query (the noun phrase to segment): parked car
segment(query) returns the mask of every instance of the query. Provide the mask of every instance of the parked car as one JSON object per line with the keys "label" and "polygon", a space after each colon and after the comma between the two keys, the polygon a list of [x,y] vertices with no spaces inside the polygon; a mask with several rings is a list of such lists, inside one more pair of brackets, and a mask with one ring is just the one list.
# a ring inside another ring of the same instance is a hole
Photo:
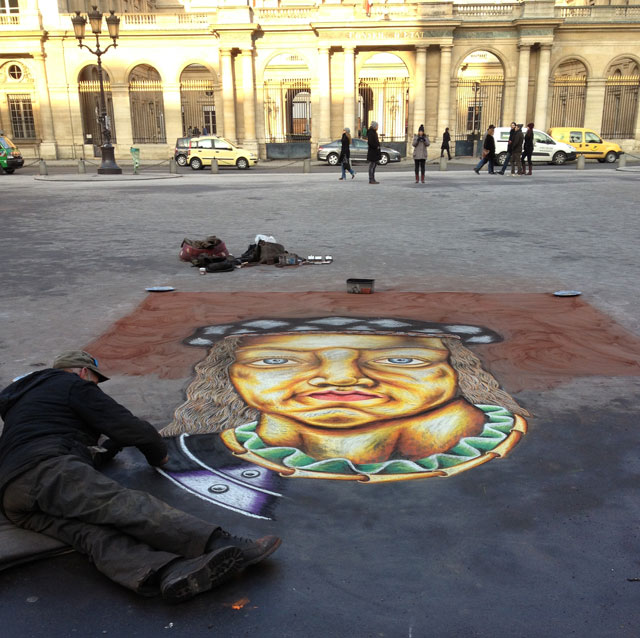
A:
{"label": "parked car", "polygon": [[186,166],[187,164],[189,144],[191,137],[182,137],[177,139],[174,151],[174,158],[177,164],[181,166]]}
{"label": "parked car", "polygon": [[[568,161],[574,161],[577,157],[576,148],[570,145],[554,139],[541,130],[534,129],[534,147],[532,158],[533,162],[544,162],[559,165],[563,164]],[[499,127],[495,129],[494,136],[496,147],[497,164],[502,165],[507,154],[507,145],[510,131],[510,127]],[[523,134],[527,131],[523,128]]]}
{"label": "parked car", "polygon": [[202,136],[197,138],[191,138],[188,151],[187,161],[193,170],[199,170],[206,166],[210,166],[213,159],[217,159],[219,166],[231,166],[235,165],[238,169],[246,169],[257,164],[258,160],[257,155],[252,151],[238,147],[227,140],[223,138],[215,136]]}
{"label": "parked car", "polygon": [[6,174],[12,174],[17,168],[21,168],[24,164],[24,160],[20,151],[15,145],[10,138],[0,131],[0,167]]}
{"label": "parked car", "polygon": [[[341,140],[334,141],[320,145],[317,152],[317,160],[324,161],[333,166],[337,165],[341,149]],[[353,138],[350,147],[350,157],[351,161],[366,161],[368,146],[367,141],[361,139]],[[387,147],[381,146],[381,152],[382,156],[378,163],[380,165],[384,165],[390,162],[401,161],[401,154],[394,149]]]}
{"label": "parked car", "polygon": [[603,140],[593,130],[580,127],[554,127],[549,130],[549,134],[556,139],[567,142],[576,148],[578,153],[584,155],[586,159],[596,159],[600,162],[614,163],[623,152],[622,148],[617,144]]}

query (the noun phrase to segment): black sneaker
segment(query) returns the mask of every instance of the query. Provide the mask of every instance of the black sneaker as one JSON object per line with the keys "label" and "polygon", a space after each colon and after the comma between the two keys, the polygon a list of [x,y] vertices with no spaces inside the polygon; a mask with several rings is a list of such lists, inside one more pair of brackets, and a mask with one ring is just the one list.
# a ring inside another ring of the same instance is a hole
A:
{"label": "black sneaker", "polygon": [[241,567],[245,567],[260,562],[276,551],[281,544],[282,540],[276,536],[265,536],[255,540],[232,535],[221,529],[213,533],[206,545],[206,550],[209,551],[222,547],[231,546],[240,549],[242,552],[243,559],[241,563]]}
{"label": "black sneaker", "polygon": [[163,598],[171,602],[179,603],[190,599],[199,594],[210,590],[226,581],[241,569],[243,562],[243,553],[238,547],[227,546],[192,559],[181,558],[174,561],[163,569],[160,574],[160,587]]}

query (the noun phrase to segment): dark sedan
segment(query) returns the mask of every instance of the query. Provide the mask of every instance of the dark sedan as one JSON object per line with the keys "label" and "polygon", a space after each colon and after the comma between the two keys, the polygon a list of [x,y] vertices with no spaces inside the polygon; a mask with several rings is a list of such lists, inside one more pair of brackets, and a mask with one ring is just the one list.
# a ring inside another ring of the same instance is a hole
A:
{"label": "dark sedan", "polygon": [[[322,144],[318,147],[317,158],[320,161],[325,161],[334,166],[338,164],[339,157],[341,150],[341,140],[336,140],[329,143]],[[350,147],[350,156],[351,161],[367,161],[367,154],[368,148],[367,141],[359,139],[352,139]],[[399,162],[401,159],[401,154],[394,149],[382,146],[381,151],[382,156],[378,163],[383,166],[389,162]]]}

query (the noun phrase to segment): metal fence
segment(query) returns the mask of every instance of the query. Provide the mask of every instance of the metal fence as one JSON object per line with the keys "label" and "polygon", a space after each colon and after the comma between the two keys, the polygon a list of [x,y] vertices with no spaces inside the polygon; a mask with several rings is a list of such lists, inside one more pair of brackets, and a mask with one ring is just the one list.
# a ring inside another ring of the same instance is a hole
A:
{"label": "metal fence", "polygon": [[499,127],[502,122],[502,107],[504,84],[504,78],[500,76],[484,76],[473,79],[459,78],[457,83],[456,96],[456,127],[453,136],[453,140],[468,140],[479,139],[491,124]]}
{"label": "metal fence", "polygon": [[34,139],[36,136],[35,124],[31,98],[29,94],[7,94],[9,114],[12,130],[12,137],[16,139]]}
{"label": "metal fence", "polygon": [[601,129],[601,135],[606,138],[635,138],[635,132],[638,109],[638,97],[640,86],[640,76],[623,76],[619,75],[607,78],[605,89],[604,105]]}
{"label": "metal fence", "polygon": [[[99,81],[82,81],[78,83],[81,114],[82,119],[84,144],[89,144],[102,145],[103,141],[102,136],[102,132],[99,120],[101,110],[100,103],[100,85]],[[105,94],[105,98],[107,113],[107,126],[111,132],[111,140],[114,144],[117,141],[116,134],[110,83],[106,80],[103,84]]]}
{"label": "metal fence", "polygon": [[296,79],[266,80],[263,87],[265,134],[266,141],[272,143],[278,143],[304,141],[310,140],[312,123],[310,78],[298,78]]}
{"label": "metal fence", "polygon": [[162,87],[162,83],[155,80],[132,80],[129,85],[129,92],[133,143],[146,143],[157,144],[166,143],[165,120]]}
{"label": "metal fence", "polygon": [[358,87],[358,99],[359,107],[358,112],[360,129],[368,128],[372,121],[377,121],[379,134],[381,141],[394,142],[405,142],[408,130],[409,79],[402,77],[390,77],[388,78],[361,78]]}
{"label": "metal fence", "polygon": [[189,129],[197,128],[205,134],[217,134],[217,129],[213,80],[199,79],[181,81],[180,87],[183,135],[187,135]]}
{"label": "metal fence", "polygon": [[586,95],[586,84],[587,80],[585,76],[565,76],[554,78],[553,84],[552,103],[549,127],[557,127],[574,126],[579,127],[583,126],[584,122]]}

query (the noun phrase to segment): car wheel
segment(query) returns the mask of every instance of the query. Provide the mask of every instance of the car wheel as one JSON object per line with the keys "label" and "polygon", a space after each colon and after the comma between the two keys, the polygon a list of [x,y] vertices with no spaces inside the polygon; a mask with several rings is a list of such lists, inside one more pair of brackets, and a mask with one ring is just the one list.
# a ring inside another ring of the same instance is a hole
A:
{"label": "car wheel", "polygon": [[196,157],[191,160],[190,165],[193,170],[198,170],[202,169],[203,165],[201,160],[200,159]]}
{"label": "car wheel", "polygon": [[249,162],[246,158],[242,157],[241,157],[237,159],[236,164],[237,168],[241,170],[245,170],[249,169]]}
{"label": "car wheel", "polygon": [[506,152],[502,152],[498,154],[496,160],[497,160],[497,164],[501,166],[504,165],[504,164],[507,154]]}
{"label": "car wheel", "polygon": [[186,166],[187,162],[187,157],[184,155],[178,155],[176,158],[176,163],[180,166]]}
{"label": "car wheel", "polygon": [[614,163],[617,159],[618,158],[617,153],[613,151],[609,151],[606,155],[604,159],[605,163]]}
{"label": "car wheel", "polygon": [[383,166],[387,164],[389,161],[389,155],[386,153],[382,153],[381,156],[380,161],[379,159],[378,164]]}
{"label": "car wheel", "polygon": [[13,174],[15,170],[16,169],[10,168],[5,168],[3,169],[6,174]]}
{"label": "car wheel", "polygon": [[338,154],[334,153],[330,153],[327,157],[326,161],[327,161],[328,164],[332,166],[336,166],[338,163],[339,158]]}
{"label": "car wheel", "polygon": [[555,165],[561,165],[565,163],[566,163],[567,157],[566,153],[562,151],[558,151],[553,155],[552,162]]}

